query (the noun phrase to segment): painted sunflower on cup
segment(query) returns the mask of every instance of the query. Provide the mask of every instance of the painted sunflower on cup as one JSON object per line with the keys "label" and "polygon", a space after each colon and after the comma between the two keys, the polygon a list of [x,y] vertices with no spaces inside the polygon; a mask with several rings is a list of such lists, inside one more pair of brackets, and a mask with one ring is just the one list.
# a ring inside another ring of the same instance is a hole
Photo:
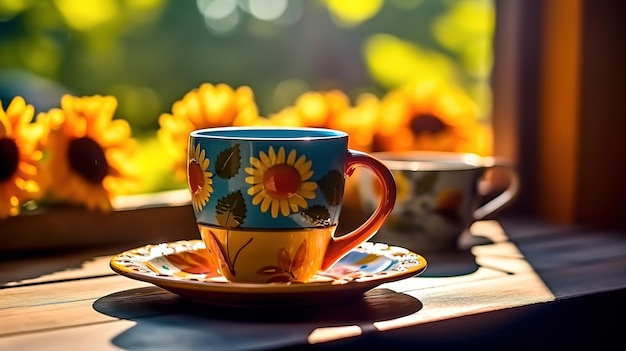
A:
{"label": "painted sunflower on cup", "polygon": [[[378,122],[379,99],[372,94],[364,93],[357,97],[355,103],[351,106],[350,99],[342,90],[331,90],[326,92],[314,91],[306,92],[297,98],[294,105],[284,108],[277,113],[269,116],[266,123],[275,126],[294,126],[327,128],[339,130],[349,133],[348,148],[365,152],[371,151],[375,129]],[[348,180],[346,184],[343,203],[345,207],[359,207],[359,199],[355,181]]]}
{"label": "painted sunflower on cup", "polygon": [[257,124],[259,119],[257,107],[252,89],[247,86],[241,86],[235,89],[225,84],[216,84],[205,83],[185,94],[183,98],[173,103],[171,113],[164,113],[160,115],[158,122],[160,127],[157,133],[157,138],[164,146],[167,151],[178,179],[183,181],[186,177],[187,165],[186,153],[189,134],[192,130],[214,127],[237,126],[245,126]]}
{"label": "painted sunflower on cup", "polygon": [[42,174],[39,163],[43,155],[40,142],[45,132],[44,125],[37,121],[33,121],[34,107],[26,103],[22,97],[17,96],[13,98],[5,111],[0,102],[0,220],[20,213],[21,205],[28,201],[38,199],[42,194],[44,190],[41,185]]}
{"label": "painted sunflower on cup", "polygon": [[54,199],[86,206],[89,210],[112,211],[112,199],[117,196],[134,190],[137,185],[138,178],[132,158],[137,143],[131,136],[131,128],[126,120],[113,118],[117,105],[117,99],[112,96],[75,97],[70,95],[64,95],[61,100],[61,108],[54,108],[45,113],[40,113],[38,117],[47,125],[49,132],[43,143],[50,155],[45,155],[43,166],[48,175],[48,190]]}

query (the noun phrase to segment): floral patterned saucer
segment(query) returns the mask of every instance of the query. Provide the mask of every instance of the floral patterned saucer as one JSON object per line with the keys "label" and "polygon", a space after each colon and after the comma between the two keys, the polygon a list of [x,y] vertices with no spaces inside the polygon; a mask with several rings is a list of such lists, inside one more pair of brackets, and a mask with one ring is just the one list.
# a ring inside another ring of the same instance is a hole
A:
{"label": "floral patterned saucer", "polygon": [[119,274],[134,279],[151,283],[186,298],[207,304],[227,306],[269,306],[295,304],[301,305],[319,305],[359,297],[365,292],[383,283],[395,281],[420,274],[426,269],[427,263],[423,257],[404,248],[378,243],[367,242],[352,251],[327,271],[319,273],[306,283],[273,283],[261,284],[231,283],[216,272],[204,255],[205,245],[202,240],[185,240],[145,246],[129,250],[114,256],[110,261],[110,267]]}

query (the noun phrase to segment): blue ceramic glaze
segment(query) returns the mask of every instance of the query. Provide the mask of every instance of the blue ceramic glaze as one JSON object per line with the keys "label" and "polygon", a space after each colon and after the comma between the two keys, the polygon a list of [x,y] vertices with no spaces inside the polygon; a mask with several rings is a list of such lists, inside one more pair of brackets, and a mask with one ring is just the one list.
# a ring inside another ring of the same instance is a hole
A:
{"label": "blue ceramic glaze", "polygon": [[325,129],[307,128],[226,127],[197,130],[190,133],[188,153],[188,184],[196,217],[198,223],[211,226],[257,229],[293,229],[337,225],[343,196],[348,140],[348,135],[344,132]]}

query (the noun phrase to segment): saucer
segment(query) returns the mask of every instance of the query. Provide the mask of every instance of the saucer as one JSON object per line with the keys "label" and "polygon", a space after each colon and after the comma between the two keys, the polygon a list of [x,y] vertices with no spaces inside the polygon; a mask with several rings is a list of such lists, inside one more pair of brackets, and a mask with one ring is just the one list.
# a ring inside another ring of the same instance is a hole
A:
{"label": "saucer", "polygon": [[110,259],[110,267],[117,273],[132,279],[148,282],[190,300],[213,305],[228,306],[268,306],[296,304],[300,306],[332,303],[361,296],[367,291],[381,284],[399,280],[420,274],[427,268],[427,262],[423,257],[404,248],[380,243],[366,242],[350,252],[328,270],[317,274],[310,280],[305,283],[271,283],[263,284],[241,283],[231,283],[215,271],[204,255],[205,245],[202,240],[184,240],[173,242],[148,245],[123,252]]}

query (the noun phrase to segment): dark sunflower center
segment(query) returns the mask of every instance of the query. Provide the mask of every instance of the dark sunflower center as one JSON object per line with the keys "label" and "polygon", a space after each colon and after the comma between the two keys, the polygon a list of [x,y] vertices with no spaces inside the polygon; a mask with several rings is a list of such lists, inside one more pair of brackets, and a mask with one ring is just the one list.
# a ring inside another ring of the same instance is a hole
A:
{"label": "dark sunflower center", "polygon": [[69,164],[71,169],[87,181],[91,183],[99,183],[104,179],[108,172],[108,164],[103,150],[99,144],[90,138],[82,137],[70,141],[68,151]]}
{"label": "dark sunflower center", "polygon": [[204,185],[204,172],[200,165],[198,161],[194,159],[191,159],[188,164],[188,185],[190,190],[194,195],[199,193],[203,189]]}
{"label": "dark sunflower center", "polygon": [[19,151],[17,145],[13,139],[6,138],[2,138],[0,141],[0,182],[10,179],[17,169],[19,161]]}
{"label": "dark sunflower center", "polygon": [[440,118],[432,114],[425,113],[414,116],[409,125],[414,135],[427,134],[437,134],[447,129],[447,125],[442,122]]}
{"label": "dark sunflower center", "polygon": [[298,191],[302,183],[300,173],[293,166],[286,164],[279,164],[273,166],[266,170],[263,176],[263,185],[265,190],[272,198],[279,199],[288,199],[294,196]]}

